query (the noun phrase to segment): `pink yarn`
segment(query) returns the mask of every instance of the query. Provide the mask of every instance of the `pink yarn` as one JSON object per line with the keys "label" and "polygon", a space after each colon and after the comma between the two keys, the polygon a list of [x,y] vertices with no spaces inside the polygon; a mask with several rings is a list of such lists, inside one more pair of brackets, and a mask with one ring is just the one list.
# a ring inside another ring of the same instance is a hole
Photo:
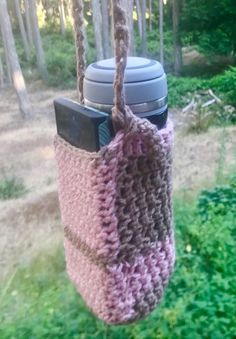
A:
{"label": "pink yarn", "polygon": [[172,124],[169,120],[165,129],[158,131],[156,127],[146,120],[137,118],[130,112],[129,129],[119,131],[111,143],[96,153],[91,153],[75,148],[58,136],[55,139],[55,148],[59,174],[59,196],[62,220],[65,227],[65,248],[67,268],[70,277],[87,304],[98,317],[111,324],[118,324],[130,322],[143,317],[151,311],[159,301],[173,269],[175,256],[172,223],[171,190],[171,172],[172,162],[171,151],[173,128]]}

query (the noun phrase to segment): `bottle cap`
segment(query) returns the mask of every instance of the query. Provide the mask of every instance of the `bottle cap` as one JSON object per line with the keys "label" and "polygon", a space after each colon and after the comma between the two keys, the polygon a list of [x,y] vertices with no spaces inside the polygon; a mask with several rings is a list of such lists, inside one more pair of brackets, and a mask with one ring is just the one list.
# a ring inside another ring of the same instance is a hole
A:
{"label": "bottle cap", "polygon": [[[143,104],[157,101],[159,107],[163,99],[163,105],[166,105],[167,101],[167,86],[166,75],[161,64],[157,61],[138,57],[128,57],[124,81],[125,96],[127,105]],[[96,104],[107,106],[113,106],[113,100],[114,96],[113,83],[115,72],[115,58],[102,60],[88,66],[88,67],[85,73],[84,86],[84,91],[85,103],[89,105],[96,106]],[[146,110],[148,107],[146,104]]]}

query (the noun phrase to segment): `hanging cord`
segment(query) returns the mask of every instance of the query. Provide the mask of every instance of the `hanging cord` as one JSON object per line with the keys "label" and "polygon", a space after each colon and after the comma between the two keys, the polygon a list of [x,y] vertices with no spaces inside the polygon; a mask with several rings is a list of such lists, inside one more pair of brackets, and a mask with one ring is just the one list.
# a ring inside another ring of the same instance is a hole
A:
{"label": "hanging cord", "polygon": [[115,59],[116,65],[116,72],[113,84],[114,90],[114,106],[112,110],[112,118],[114,127],[116,131],[123,127],[125,123],[127,117],[126,116],[125,95],[124,90],[124,78],[125,70],[127,63],[127,56],[129,48],[129,32],[128,27],[126,23],[126,15],[124,10],[122,7],[122,0],[112,0],[113,8],[113,14],[114,36]]}
{"label": "hanging cord", "polygon": [[[126,22],[126,15],[124,10],[122,7],[122,0],[112,0],[113,10],[114,41],[116,72],[113,84],[114,90],[114,106],[112,110],[112,118],[114,127],[116,131],[124,127],[126,119],[126,111],[124,89],[124,75],[127,62],[127,57],[129,46],[129,31]],[[77,84],[79,95],[79,100],[83,105],[84,101],[83,84],[85,74],[85,58],[84,33],[83,0],[72,0],[72,8],[76,38],[77,67]]]}
{"label": "hanging cord", "polygon": [[84,9],[83,0],[72,0],[72,10],[74,23],[75,35],[76,44],[77,64],[77,87],[79,95],[79,101],[82,105],[84,102],[83,83],[85,75],[85,63],[86,65],[85,56],[84,35],[84,20],[83,11]]}

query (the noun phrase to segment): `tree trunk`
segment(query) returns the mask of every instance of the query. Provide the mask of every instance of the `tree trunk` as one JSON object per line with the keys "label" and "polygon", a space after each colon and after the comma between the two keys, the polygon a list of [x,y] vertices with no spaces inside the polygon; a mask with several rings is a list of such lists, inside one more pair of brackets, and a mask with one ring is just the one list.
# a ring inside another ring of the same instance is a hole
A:
{"label": "tree trunk", "polygon": [[179,75],[181,71],[182,67],[182,52],[181,39],[179,30],[180,18],[181,0],[173,0],[172,9],[173,30],[174,50],[174,74]]}
{"label": "tree trunk", "polygon": [[127,25],[129,29],[130,42],[128,54],[130,55],[134,55],[135,53],[135,48],[133,32],[133,10],[134,0],[128,0],[130,1],[124,0],[122,2],[123,7],[125,10],[126,15]]}
{"label": "tree trunk", "polygon": [[142,23],[142,52],[145,57],[147,53],[147,44],[146,27],[146,0],[141,0],[141,7]]}
{"label": "tree trunk", "polygon": [[110,45],[109,26],[109,20],[108,5],[108,1],[106,0],[101,0],[101,6],[102,24],[102,32],[103,44],[104,56],[105,58],[109,58],[111,56]]}
{"label": "tree trunk", "polygon": [[65,1],[61,0],[59,2],[59,8],[60,22],[61,34],[64,35],[65,35],[66,28],[65,13],[64,2]]}
{"label": "tree trunk", "polygon": [[99,0],[92,0],[91,2],[92,8],[93,20],[93,24],[95,36],[95,40],[96,52],[97,60],[100,60],[104,58],[103,48],[102,39],[102,24],[101,9]]}
{"label": "tree trunk", "polygon": [[14,0],[16,13],[18,19],[19,25],[20,30],[23,43],[26,59],[29,60],[30,56],[30,51],[28,42],[25,28],[21,12],[19,0]]}
{"label": "tree trunk", "polygon": [[3,64],[1,59],[1,55],[0,57],[0,88],[3,88],[4,87],[5,79]]}
{"label": "tree trunk", "polygon": [[6,41],[6,48],[5,53],[8,55],[11,69],[11,73],[15,90],[18,98],[20,110],[23,118],[27,118],[31,117],[32,111],[31,113],[30,105],[26,88],[18,58],[17,51],[16,53],[15,43],[10,20],[7,7],[6,0],[0,0],[0,23],[3,35]]}
{"label": "tree trunk", "polygon": [[40,73],[43,79],[46,79],[48,74],[47,75],[47,70],[46,66],[44,53],[39,29],[37,15],[36,8],[36,4],[35,0],[28,0],[29,4],[30,16],[32,27],[34,44],[36,52],[37,66]]}
{"label": "tree trunk", "polygon": [[10,63],[7,51],[7,42],[5,37],[4,34],[2,25],[0,24],[2,40],[3,41],[4,51],[5,60],[6,64],[7,72],[8,83],[11,85],[12,84],[12,80],[11,73]]}
{"label": "tree trunk", "polygon": [[149,31],[152,31],[152,0],[149,0]]}
{"label": "tree trunk", "polygon": [[160,42],[160,61],[163,66],[164,64],[164,45],[163,40],[164,42],[163,35],[163,0],[159,0],[159,26]]}
{"label": "tree trunk", "polygon": [[29,5],[28,0],[25,0],[25,11],[26,23],[26,27],[28,39],[30,46],[33,47],[33,42],[32,27],[30,18]]}
{"label": "tree trunk", "polygon": [[86,28],[84,24],[83,26],[83,30],[84,40],[84,45],[85,51],[88,51],[89,47],[88,41]]}
{"label": "tree trunk", "polygon": [[[45,15],[46,21],[50,21],[51,14],[50,13],[51,2],[47,0],[44,0],[43,3],[43,7],[45,11]],[[62,0],[58,0],[60,1]]]}
{"label": "tree trunk", "polygon": [[130,35],[130,43],[129,54],[132,56],[136,55],[135,54],[135,49],[136,51],[135,44],[134,34],[133,25],[133,14],[134,0],[131,0],[127,3],[129,3],[129,7],[127,13],[127,22],[129,27]]}
{"label": "tree trunk", "polygon": [[142,37],[143,33],[142,35],[142,19],[141,8],[139,0],[135,0],[136,8],[137,15],[138,25],[139,36]]}
{"label": "tree trunk", "polygon": [[63,4],[64,2],[64,6],[65,18],[67,18],[70,14],[70,10],[69,9],[70,5],[70,1],[64,1]]}

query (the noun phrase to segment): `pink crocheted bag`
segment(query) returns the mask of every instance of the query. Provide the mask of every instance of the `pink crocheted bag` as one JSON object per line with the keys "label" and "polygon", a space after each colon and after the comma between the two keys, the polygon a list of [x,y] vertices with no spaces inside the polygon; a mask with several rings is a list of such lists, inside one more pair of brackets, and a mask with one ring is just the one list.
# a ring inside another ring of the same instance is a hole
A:
{"label": "pink crocheted bag", "polygon": [[[164,129],[159,130],[147,120],[136,117],[124,103],[122,86],[127,54],[124,43],[122,47],[115,30],[116,45],[121,49],[119,53],[116,49],[117,72],[115,82],[115,107],[112,114],[113,122],[117,132],[113,140],[97,153],[86,152],[71,145],[59,136],[55,137],[55,150],[59,175],[59,196],[62,220],[65,232],[65,251],[68,274],[89,307],[98,317],[111,324],[120,324],[127,323],[143,317],[153,310],[160,299],[173,269],[175,257],[172,221],[171,192],[171,173],[172,161],[171,154],[173,129],[170,120]],[[124,14],[117,0],[114,4],[114,17]],[[122,41],[129,40],[124,24]]]}

